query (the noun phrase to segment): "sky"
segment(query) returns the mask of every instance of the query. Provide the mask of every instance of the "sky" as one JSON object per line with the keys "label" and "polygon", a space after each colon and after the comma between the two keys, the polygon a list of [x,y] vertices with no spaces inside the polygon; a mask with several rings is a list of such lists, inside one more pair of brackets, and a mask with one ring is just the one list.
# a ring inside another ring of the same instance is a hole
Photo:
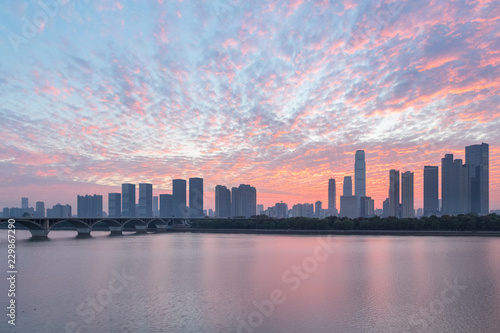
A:
{"label": "sky", "polygon": [[76,195],[102,194],[107,211],[107,192],[121,192],[121,183],[154,183],[154,195],[171,192],[172,178],[204,177],[204,208],[214,208],[214,186],[248,184],[257,188],[257,202],[267,207],[281,201],[292,204],[320,201],[327,207],[328,178],[335,178],[340,196],[344,176],[354,176],[354,153],[359,149],[366,151],[367,179],[366,191],[379,209],[388,194],[390,169],[415,172],[415,208],[422,207],[423,165],[439,165],[446,152],[464,160],[465,146],[486,142],[490,145],[490,209],[500,209],[500,2],[491,0],[423,1],[325,1],[287,1],[49,0],[35,1],[9,0],[0,3],[0,207],[21,207],[21,197],[29,197],[31,207],[40,199],[49,207],[57,203],[76,205]]}

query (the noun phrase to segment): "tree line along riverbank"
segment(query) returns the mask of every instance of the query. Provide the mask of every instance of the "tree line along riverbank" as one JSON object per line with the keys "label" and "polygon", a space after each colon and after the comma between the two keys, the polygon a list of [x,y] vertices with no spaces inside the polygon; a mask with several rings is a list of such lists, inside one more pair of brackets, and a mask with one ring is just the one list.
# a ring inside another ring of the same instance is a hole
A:
{"label": "tree line along riverbank", "polygon": [[500,216],[496,214],[491,214],[482,216],[472,213],[468,214],[453,216],[446,215],[415,218],[377,217],[352,219],[345,217],[341,218],[333,216],[321,219],[315,218],[298,217],[281,219],[271,218],[262,215],[249,218],[219,219],[208,218],[203,220],[195,220],[191,222],[191,229],[248,229],[271,230],[335,230],[354,231],[358,230],[375,231],[389,230],[396,231],[453,231],[457,232],[490,231],[500,231]]}

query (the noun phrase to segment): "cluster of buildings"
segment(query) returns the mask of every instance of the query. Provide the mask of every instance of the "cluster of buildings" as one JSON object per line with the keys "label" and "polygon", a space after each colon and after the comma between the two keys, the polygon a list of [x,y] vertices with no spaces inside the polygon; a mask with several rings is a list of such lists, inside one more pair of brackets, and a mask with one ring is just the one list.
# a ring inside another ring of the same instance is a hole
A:
{"label": "cluster of buildings", "polygon": [[[255,187],[245,184],[229,189],[221,184],[215,187],[215,213],[212,209],[204,210],[202,178],[189,178],[189,190],[187,195],[187,181],[183,179],[172,179],[172,193],[153,196],[153,184],[147,183],[138,184],[138,200],[136,200],[136,184],[122,184],[122,193],[108,193],[108,214],[103,211],[103,195],[77,195],[77,217],[201,217],[205,216],[224,218],[249,217],[262,214],[277,218],[300,217],[316,217],[337,216],[353,218],[379,215],[405,218],[445,214],[453,215],[470,213],[489,214],[489,146],[485,143],[465,147],[465,165],[462,159],[454,159],[453,154],[446,154],[441,160],[441,199],[439,199],[439,166],[424,166],[423,175],[423,209],[419,209],[415,215],[414,202],[414,173],[410,171],[402,172],[394,169],[389,171],[389,187],[388,196],[383,203],[383,210],[374,210],[374,200],[366,194],[366,171],[365,152],[361,150],[356,151],[354,166],[354,185],[352,176],[345,176],[343,182],[343,191],[340,197],[340,212],[336,208],[336,182],[333,178],[328,181],[328,209],[323,209],[322,202],[295,204],[290,210],[286,203],[280,202],[264,210],[264,205],[257,204]],[[72,217],[72,206],[58,204],[46,210],[43,202],[36,202],[36,208],[29,207],[28,198],[22,198],[22,208],[4,208],[2,213],[3,217]]]}
{"label": "cluster of buildings", "polygon": [[[187,201],[187,181],[184,179],[172,179],[172,194],[161,194],[158,196],[153,196],[153,184],[147,183],[143,183],[139,184],[138,192],[139,196],[136,201],[136,184],[122,184],[122,193],[108,193],[108,217],[201,217],[205,216],[203,208],[203,178],[194,178],[189,178],[189,205]],[[102,208],[102,198],[100,198],[101,206]]]}
{"label": "cluster of buildings", "polygon": [[[454,159],[453,154],[446,154],[441,161],[441,201],[439,197],[439,166],[424,166],[423,175],[423,208],[416,216],[442,215],[446,214],[450,215],[465,214],[472,212],[484,215],[489,213],[489,144],[483,143],[465,147],[465,165],[462,159]],[[415,216],[414,205],[414,173],[409,171],[402,173],[400,186],[399,170],[390,170],[390,175],[389,197],[383,202],[383,216],[392,216],[406,218]]]}

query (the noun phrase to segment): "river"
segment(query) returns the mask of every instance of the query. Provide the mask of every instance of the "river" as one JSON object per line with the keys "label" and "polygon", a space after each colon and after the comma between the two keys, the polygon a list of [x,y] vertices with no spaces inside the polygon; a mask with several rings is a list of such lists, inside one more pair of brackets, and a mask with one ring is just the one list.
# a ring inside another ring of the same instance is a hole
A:
{"label": "river", "polygon": [[[331,332],[497,332],[500,325],[500,238],[490,237],[319,236],[252,235],[238,234],[182,233],[111,236],[106,232],[93,232],[91,238],[75,238],[75,231],[51,231],[47,241],[31,241],[29,232],[18,229],[16,245],[16,326],[7,324],[8,280],[2,279],[0,290],[4,312],[0,332]],[[3,274],[7,277],[7,231],[0,229]]]}

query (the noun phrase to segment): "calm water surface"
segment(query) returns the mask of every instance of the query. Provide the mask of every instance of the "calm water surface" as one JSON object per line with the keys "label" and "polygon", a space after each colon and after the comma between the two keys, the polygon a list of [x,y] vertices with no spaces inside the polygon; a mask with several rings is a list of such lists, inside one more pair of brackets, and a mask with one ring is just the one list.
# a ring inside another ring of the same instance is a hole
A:
{"label": "calm water surface", "polygon": [[[29,232],[17,230],[17,291],[18,315],[16,328],[6,324],[7,282],[2,278],[0,290],[4,312],[0,332],[454,332],[500,332],[500,238],[471,237],[295,236],[175,233],[109,237],[107,232],[94,232],[91,239],[76,239],[74,231],[54,231],[49,234],[50,241],[29,241]],[[6,276],[6,230],[1,230],[0,248],[4,256],[1,267]]]}

